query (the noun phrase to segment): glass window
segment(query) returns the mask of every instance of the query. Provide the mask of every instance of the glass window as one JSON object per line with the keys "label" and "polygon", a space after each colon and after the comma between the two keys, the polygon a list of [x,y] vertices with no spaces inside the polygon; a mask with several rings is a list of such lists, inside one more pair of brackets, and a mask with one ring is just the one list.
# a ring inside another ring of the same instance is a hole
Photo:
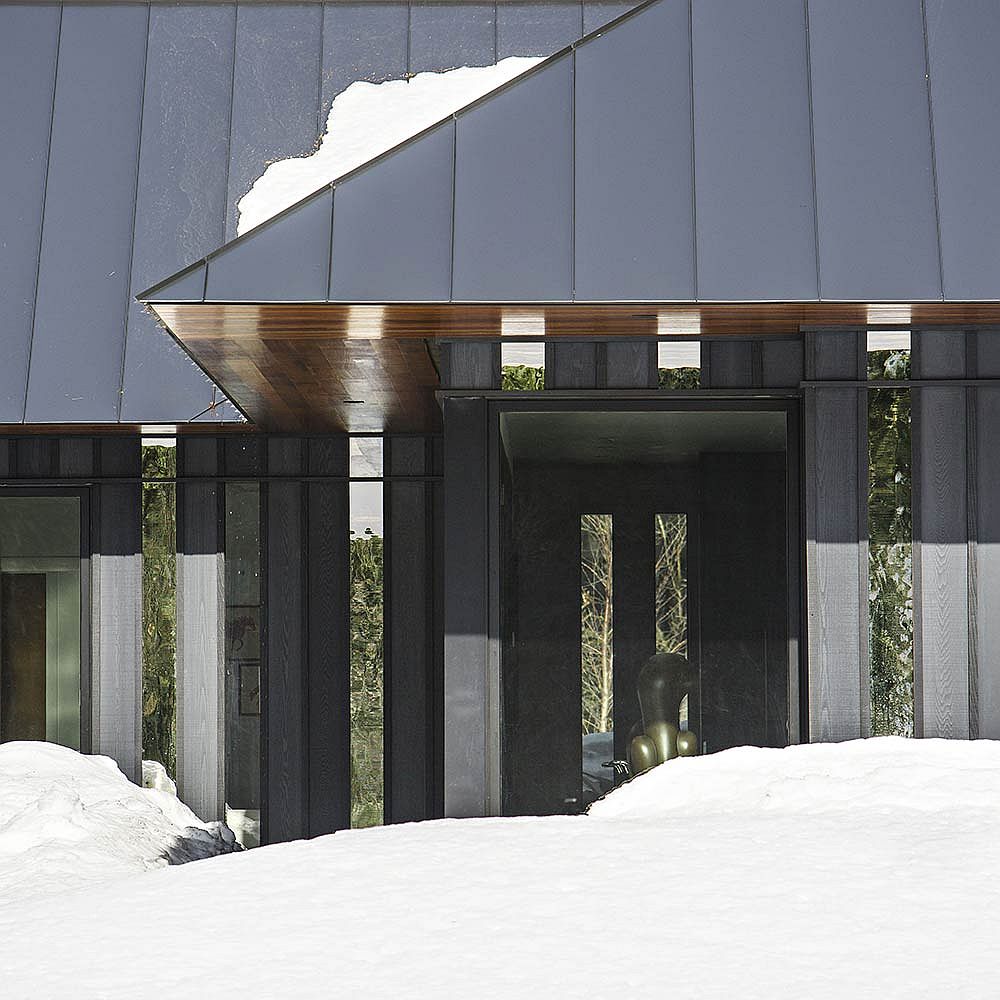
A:
{"label": "glass window", "polygon": [[501,344],[501,390],[506,391],[534,391],[544,389],[545,348],[543,343],[510,342]]}
{"label": "glass window", "polygon": [[78,497],[0,497],[0,740],[46,740],[79,749],[81,726],[81,503]]}
{"label": "glass window", "polygon": [[225,485],[226,516],[225,521],[225,785],[226,821],[244,848],[260,844],[261,800],[261,711],[262,621],[263,597],[261,579],[260,492],[259,483],[234,483]]}
{"label": "glass window", "polygon": [[368,827],[382,824],[384,815],[383,621],[383,487],[381,482],[363,483],[350,483],[350,675],[351,686],[350,737],[351,759],[351,827]]}
{"label": "glass window", "polygon": [[623,777],[675,757],[745,745],[781,746],[788,742],[789,697],[798,673],[789,660],[789,550],[793,527],[788,518],[786,414],[779,408],[657,411],[576,411],[553,408],[540,413],[510,409],[500,417],[500,557],[499,600],[501,717],[500,756],[502,810],[509,815],[577,812]]}
{"label": "glass window", "polygon": [[[911,446],[911,396],[908,388],[876,387],[868,392],[869,494],[869,636],[871,693],[871,734],[912,736],[914,719],[913,664],[913,622]],[[868,334],[868,376],[874,380],[904,380],[910,377],[910,332],[881,331]]]}
{"label": "glass window", "polygon": [[696,389],[700,387],[701,345],[699,341],[672,340],[657,342],[658,385],[660,389]]}
{"label": "glass window", "polygon": [[176,449],[173,440],[144,441],[142,447],[142,676],[142,760],[160,763],[172,780],[176,775],[176,483],[159,481],[176,477]]}

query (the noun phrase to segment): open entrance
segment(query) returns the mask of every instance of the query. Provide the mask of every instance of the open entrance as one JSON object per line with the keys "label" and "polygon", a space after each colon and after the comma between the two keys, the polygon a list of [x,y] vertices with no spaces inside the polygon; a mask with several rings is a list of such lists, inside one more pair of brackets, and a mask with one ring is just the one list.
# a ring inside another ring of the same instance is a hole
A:
{"label": "open entrance", "polygon": [[740,402],[731,408],[621,409],[506,409],[500,413],[500,583],[498,588],[500,653],[500,787],[504,814],[575,813],[627,776],[674,756],[708,753],[739,745],[782,746],[798,738],[797,592],[799,539],[796,471],[789,472],[789,455],[796,455],[794,412],[783,405]]}

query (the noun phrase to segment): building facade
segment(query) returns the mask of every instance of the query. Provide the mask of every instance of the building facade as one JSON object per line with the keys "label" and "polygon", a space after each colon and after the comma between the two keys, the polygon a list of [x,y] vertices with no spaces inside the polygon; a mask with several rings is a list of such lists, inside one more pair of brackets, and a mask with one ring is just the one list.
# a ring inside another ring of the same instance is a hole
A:
{"label": "building facade", "polygon": [[50,739],[111,756],[137,781],[146,759],[162,763],[199,816],[228,819],[246,844],[311,836],[355,825],[448,816],[573,812],[643,765],[680,753],[889,734],[1000,738],[1000,503],[1000,229],[994,223],[1000,11],[964,0],[933,16],[919,0],[653,0],[640,6],[599,2],[331,0],[327,2],[0,3],[0,172],[6,191],[0,214],[0,739]]}

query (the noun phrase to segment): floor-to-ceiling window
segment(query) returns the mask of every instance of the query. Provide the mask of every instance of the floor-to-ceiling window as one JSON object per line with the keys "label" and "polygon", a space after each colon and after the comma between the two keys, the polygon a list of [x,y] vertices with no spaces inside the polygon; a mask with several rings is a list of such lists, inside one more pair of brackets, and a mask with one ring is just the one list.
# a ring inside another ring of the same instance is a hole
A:
{"label": "floor-to-ceiling window", "polygon": [[82,497],[68,495],[50,496],[0,496],[0,740],[46,740],[79,749],[81,737],[81,689],[83,585],[82,569]]}

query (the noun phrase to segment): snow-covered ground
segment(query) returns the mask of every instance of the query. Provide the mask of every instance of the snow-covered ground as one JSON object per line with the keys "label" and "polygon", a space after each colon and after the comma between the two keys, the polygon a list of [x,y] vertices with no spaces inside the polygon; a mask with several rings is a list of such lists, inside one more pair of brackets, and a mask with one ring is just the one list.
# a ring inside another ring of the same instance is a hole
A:
{"label": "snow-covered ground", "polygon": [[443,72],[422,72],[407,80],[392,80],[376,84],[357,80],[333,100],[327,122],[327,130],[315,152],[309,156],[285,158],[270,164],[239,203],[238,235],[242,235],[327,184],[440,121],[542,61],[535,57],[509,57],[493,65],[458,68]]}
{"label": "snow-covered ground", "polygon": [[[0,907],[9,913],[24,900],[117,880],[148,870],[233,851],[232,833],[218,823],[203,823],[174,795],[173,784],[160,765],[146,762],[144,782],[152,787],[141,788],[128,781],[111,758],[86,756],[56,744],[15,742],[0,745]],[[5,946],[0,942],[0,967]],[[4,993],[0,975],[0,997]]]}
{"label": "snow-covered ground", "polygon": [[445,821],[346,833],[173,867],[63,896],[0,907],[0,992],[6,1000],[31,997],[183,998],[247,995],[259,997],[585,998],[678,996],[696,998],[987,998],[1000,992],[1000,743],[882,740],[781,750],[738,749],[703,758],[681,758],[646,774],[593,807],[591,816]]}

